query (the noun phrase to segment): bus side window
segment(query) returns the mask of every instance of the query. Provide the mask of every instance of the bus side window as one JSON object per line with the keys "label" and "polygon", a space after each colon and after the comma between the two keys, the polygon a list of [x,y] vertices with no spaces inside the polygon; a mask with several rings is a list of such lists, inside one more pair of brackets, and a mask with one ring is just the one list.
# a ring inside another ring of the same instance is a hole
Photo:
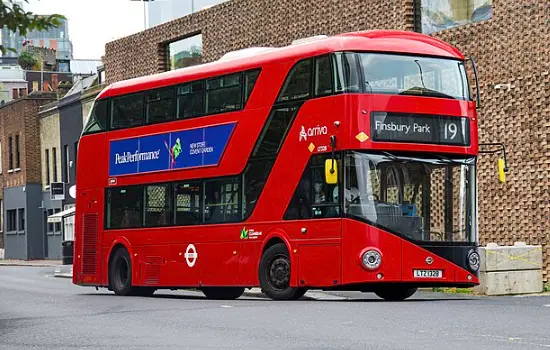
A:
{"label": "bus side window", "polygon": [[314,82],[315,86],[315,95],[319,97],[320,96],[332,95],[333,91],[331,63],[331,59],[329,55],[319,57],[315,59],[315,78]]}
{"label": "bus side window", "polygon": [[310,90],[312,59],[308,59],[298,63],[293,67],[284,84],[277,102],[284,102],[293,100],[297,100],[309,98],[311,94]]}
{"label": "bus side window", "polygon": [[107,190],[106,229],[113,229],[134,228],[142,226],[142,186],[129,186],[125,187],[110,188]]}
{"label": "bus side window", "polygon": [[177,118],[180,119],[205,115],[205,98],[204,81],[197,81],[195,82],[187,83],[177,88]]}
{"label": "bus side window", "polygon": [[165,89],[160,89],[152,91],[147,93],[147,98],[146,113],[147,123],[156,123],[171,120],[174,118],[175,111],[174,92],[174,88],[167,88]]}
{"label": "bus side window", "polygon": [[154,227],[171,225],[172,221],[171,210],[171,197],[170,184],[156,184],[154,185],[150,185],[144,186],[145,194],[145,204],[144,227]]}
{"label": "bus side window", "polygon": [[207,91],[206,96],[206,110],[207,114],[212,114],[233,111],[242,109],[242,82],[243,78],[241,73],[207,80],[206,87]]}
{"label": "bus side window", "polygon": [[233,222],[240,221],[241,217],[239,208],[240,200],[240,177],[232,177],[223,179],[209,180],[205,181],[205,190],[204,223],[214,223]]}
{"label": "bus side window", "polygon": [[111,105],[112,110],[111,117],[111,129],[119,129],[143,125],[144,103],[144,93],[135,93],[137,94],[126,95],[121,97],[113,98]]}
{"label": "bus side window", "polygon": [[174,186],[174,196],[175,218],[175,225],[193,225],[200,224],[202,220],[201,215],[202,202],[201,204],[202,185],[201,181],[193,181],[189,182],[176,183]]}
{"label": "bus side window", "polygon": [[[322,155],[318,155],[311,158],[306,168],[284,215],[284,220],[312,219],[313,218],[331,218],[340,216],[340,205],[338,185],[328,185],[324,180],[324,161],[330,156]],[[341,162],[337,160],[339,167]]]}

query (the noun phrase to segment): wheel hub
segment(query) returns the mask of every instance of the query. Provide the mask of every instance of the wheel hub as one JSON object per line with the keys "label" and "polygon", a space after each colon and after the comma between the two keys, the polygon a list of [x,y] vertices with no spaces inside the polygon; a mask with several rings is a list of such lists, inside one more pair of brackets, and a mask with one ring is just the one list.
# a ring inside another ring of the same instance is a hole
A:
{"label": "wheel hub", "polygon": [[288,287],[290,279],[290,264],[287,258],[283,257],[277,257],[271,265],[269,272],[269,276],[270,282],[275,288],[280,289],[285,289]]}

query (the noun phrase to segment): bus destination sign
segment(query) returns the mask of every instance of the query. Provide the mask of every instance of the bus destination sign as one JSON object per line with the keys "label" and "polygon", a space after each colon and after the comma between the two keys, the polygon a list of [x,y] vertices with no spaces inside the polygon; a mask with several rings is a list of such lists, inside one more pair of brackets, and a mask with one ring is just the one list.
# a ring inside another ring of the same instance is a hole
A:
{"label": "bus destination sign", "polygon": [[127,139],[110,141],[109,160],[109,176],[117,176],[152,172],[157,171],[182,169],[196,167],[217,165],[236,123],[226,124],[154,135],[150,135]]}
{"label": "bus destination sign", "polygon": [[468,146],[470,143],[468,118],[459,117],[420,115],[403,113],[373,112],[371,115],[371,131],[373,141],[399,142],[420,143],[461,146]]}

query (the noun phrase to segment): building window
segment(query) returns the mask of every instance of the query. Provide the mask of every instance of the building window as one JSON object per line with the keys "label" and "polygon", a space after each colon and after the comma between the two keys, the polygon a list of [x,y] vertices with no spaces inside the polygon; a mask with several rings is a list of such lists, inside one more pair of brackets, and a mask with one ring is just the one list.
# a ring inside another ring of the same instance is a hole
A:
{"label": "building window", "polygon": [[7,225],[6,230],[9,232],[16,232],[17,230],[17,212],[16,208],[11,210],[7,210],[6,213],[6,221]]}
{"label": "building window", "polygon": [[16,169],[20,169],[20,139],[19,135],[15,135],[15,165]]}
{"label": "building window", "polygon": [[422,33],[428,34],[451,28],[462,25],[488,20],[492,18],[492,0],[416,0],[421,2]]}
{"label": "building window", "polygon": [[167,45],[168,57],[169,61],[167,66],[168,70],[174,70],[202,63],[202,34],[197,35],[172,42]]}
{"label": "building window", "polygon": [[[49,234],[53,234],[54,230],[54,224],[52,223],[48,223],[47,226],[47,233]],[[48,217],[54,214],[54,213],[53,209],[48,209],[47,212],[46,219],[47,221],[47,217]]]}
{"label": "building window", "polygon": [[77,140],[74,144],[74,161],[73,168],[75,169],[74,174],[74,180],[76,183],[76,167],[77,163],[78,147],[78,142]]}
{"label": "building window", "polygon": [[65,172],[65,181],[66,183],[70,183],[70,158],[69,147],[68,145],[64,145],[64,154],[65,162],[64,160]]}
{"label": "building window", "polygon": [[3,209],[4,209],[3,205],[3,201],[4,200],[0,199],[0,233],[4,231],[4,213]]}
{"label": "building window", "polygon": [[8,144],[9,150],[8,148],[9,154],[8,153],[9,160],[9,170],[13,170],[14,168],[13,149],[13,138],[10,136],[8,139]]}
{"label": "building window", "polygon": [[47,148],[45,151],[45,166],[46,182],[46,186],[50,186],[51,181],[50,176],[50,166],[49,151]]}
{"label": "building window", "polygon": [[25,231],[25,210],[24,208],[20,208],[19,210],[18,208],[18,231],[23,232],[21,231]]}
{"label": "building window", "polygon": [[[61,232],[61,223],[59,222],[54,224],[54,233],[56,234],[60,234]],[[57,213],[61,212],[61,209],[59,208],[53,210],[53,214],[57,214]]]}
{"label": "building window", "polygon": [[56,149],[54,146],[52,149],[52,156],[53,174],[53,182],[57,182],[57,156]]}
{"label": "building window", "polygon": [[144,221],[146,227],[166,226],[172,224],[171,205],[171,188],[170,184],[157,184],[155,185],[151,185],[145,186],[145,210]]}

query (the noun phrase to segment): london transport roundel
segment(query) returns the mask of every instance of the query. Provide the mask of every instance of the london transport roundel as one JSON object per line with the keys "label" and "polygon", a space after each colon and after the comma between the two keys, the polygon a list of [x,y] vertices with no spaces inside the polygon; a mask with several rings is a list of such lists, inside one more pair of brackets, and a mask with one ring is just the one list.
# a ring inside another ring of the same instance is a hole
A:
{"label": "london transport roundel", "polygon": [[185,254],[185,258],[188,266],[191,267],[193,267],[197,261],[198,255],[197,251],[194,245],[193,244],[189,244],[187,247]]}

